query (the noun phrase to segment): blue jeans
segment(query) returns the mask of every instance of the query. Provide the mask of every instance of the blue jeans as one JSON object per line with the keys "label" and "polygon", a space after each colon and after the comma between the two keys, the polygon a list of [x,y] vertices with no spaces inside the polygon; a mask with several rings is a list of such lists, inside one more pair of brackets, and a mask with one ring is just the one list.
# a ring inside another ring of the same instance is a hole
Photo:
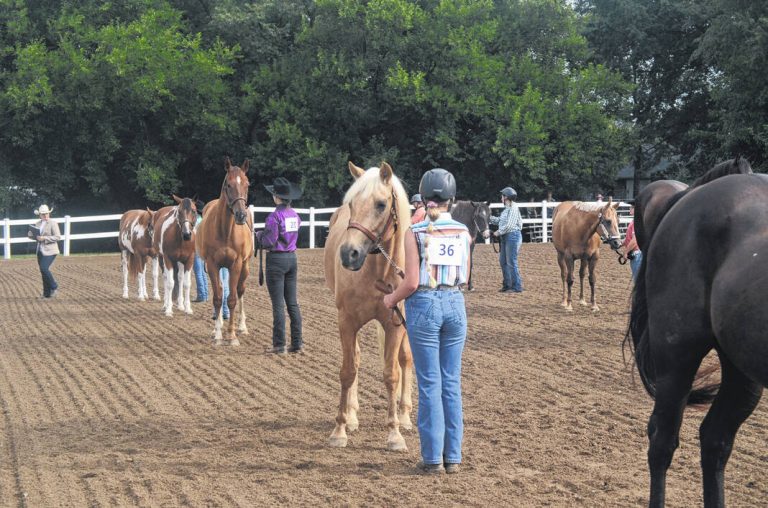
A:
{"label": "blue jeans", "polygon": [[223,286],[222,314],[225,319],[229,316],[229,310],[227,302],[227,299],[230,293],[229,288],[229,269],[221,267],[219,271],[219,275],[221,283]]}
{"label": "blue jeans", "polygon": [[641,250],[635,250],[634,253],[634,258],[630,260],[630,265],[632,276],[633,282],[636,278],[636,276],[642,262],[643,255]]}
{"label": "blue jeans", "polygon": [[204,260],[196,254],[193,267],[196,281],[197,295],[197,300],[207,301],[208,297],[208,287]]}
{"label": "blue jeans", "polygon": [[461,386],[461,364],[467,329],[466,309],[463,294],[459,291],[434,291],[415,291],[405,302],[408,334],[412,351],[419,392],[418,423],[422,459],[425,464],[460,463],[462,458],[463,420]]}
{"label": "blue jeans", "polygon": [[43,286],[43,296],[50,297],[52,291],[57,290],[58,285],[51,272],[50,267],[56,258],[56,254],[52,255],[44,255],[39,252],[37,254],[37,259],[42,278]]}
{"label": "blue jeans", "polygon": [[513,231],[509,233],[501,236],[500,249],[500,255],[499,259],[503,277],[503,288],[519,292],[523,291],[522,280],[520,276],[518,264],[518,254],[522,244],[522,236],[521,231]]}

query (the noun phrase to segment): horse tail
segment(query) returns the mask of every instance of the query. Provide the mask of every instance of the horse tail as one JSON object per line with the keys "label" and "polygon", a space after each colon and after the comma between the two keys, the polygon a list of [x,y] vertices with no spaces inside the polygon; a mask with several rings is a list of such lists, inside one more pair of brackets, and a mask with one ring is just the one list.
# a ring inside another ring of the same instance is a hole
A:
{"label": "horse tail", "polygon": [[141,270],[141,256],[134,252],[126,251],[128,258],[128,272],[131,280],[135,281],[138,274]]}

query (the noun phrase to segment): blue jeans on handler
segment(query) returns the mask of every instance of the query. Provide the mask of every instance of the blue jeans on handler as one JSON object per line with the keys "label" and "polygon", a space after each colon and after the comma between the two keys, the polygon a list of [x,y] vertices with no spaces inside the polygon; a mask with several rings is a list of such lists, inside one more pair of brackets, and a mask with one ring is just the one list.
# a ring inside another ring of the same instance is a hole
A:
{"label": "blue jeans on handler", "polygon": [[636,280],[636,276],[642,262],[643,255],[641,250],[635,250],[634,253],[634,258],[630,260],[630,265],[632,276],[632,280],[634,281]]}
{"label": "blue jeans on handler", "polygon": [[523,288],[518,265],[518,255],[522,242],[522,236],[521,231],[513,231],[509,233],[501,236],[500,249],[500,256],[499,258],[503,276],[503,288],[517,292],[522,292]]}
{"label": "blue jeans on handler", "polygon": [[467,329],[466,309],[463,294],[457,290],[427,290],[414,292],[405,302],[409,338],[412,351],[419,392],[418,423],[422,459],[425,464],[460,463],[462,458],[463,422],[461,387],[461,364]]}
{"label": "blue jeans on handler", "polygon": [[202,258],[196,254],[194,259],[194,263],[193,267],[196,281],[197,295],[196,301],[208,301],[208,287],[205,269],[205,264]]}
{"label": "blue jeans on handler", "polygon": [[229,270],[226,268],[220,268],[219,273],[220,280],[223,287],[223,291],[222,312],[223,319],[228,319],[230,314],[227,302],[227,299],[230,293],[229,288]]}

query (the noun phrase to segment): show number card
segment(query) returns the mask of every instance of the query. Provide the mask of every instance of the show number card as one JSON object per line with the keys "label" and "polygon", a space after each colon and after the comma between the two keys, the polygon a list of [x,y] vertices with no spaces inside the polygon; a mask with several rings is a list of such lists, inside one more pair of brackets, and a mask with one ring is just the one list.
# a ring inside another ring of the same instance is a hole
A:
{"label": "show number card", "polygon": [[296,217],[287,217],[285,221],[285,224],[286,232],[295,232],[299,230],[299,219]]}
{"label": "show number card", "polygon": [[461,238],[457,237],[445,237],[431,236],[429,240],[428,249],[429,263],[432,265],[439,265],[460,266],[464,257],[465,244]]}

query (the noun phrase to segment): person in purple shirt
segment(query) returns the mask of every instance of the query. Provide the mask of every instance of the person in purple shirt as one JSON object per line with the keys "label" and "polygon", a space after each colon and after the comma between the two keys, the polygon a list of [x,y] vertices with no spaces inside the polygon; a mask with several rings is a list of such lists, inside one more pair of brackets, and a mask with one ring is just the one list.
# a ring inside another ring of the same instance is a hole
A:
{"label": "person in purple shirt", "polygon": [[266,262],[266,281],[272,304],[273,319],[272,347],[266,352],[281,355],[286,354],[285,327],[285,312],[286,306],[290,321],[291,346],[286,349],[291,353],[300,353],[303,348],[301,314],[297,299],[297,257],[295,251],[301,222],[299,216],[291,207],[292,200],[300,198],[302,192],[300,188],[281,176],[274,180],[273,185],[264,185],[272,195],[277,208],[266,217],[264,230],[256,232],[255,237],[258,246],[267,251]]}

